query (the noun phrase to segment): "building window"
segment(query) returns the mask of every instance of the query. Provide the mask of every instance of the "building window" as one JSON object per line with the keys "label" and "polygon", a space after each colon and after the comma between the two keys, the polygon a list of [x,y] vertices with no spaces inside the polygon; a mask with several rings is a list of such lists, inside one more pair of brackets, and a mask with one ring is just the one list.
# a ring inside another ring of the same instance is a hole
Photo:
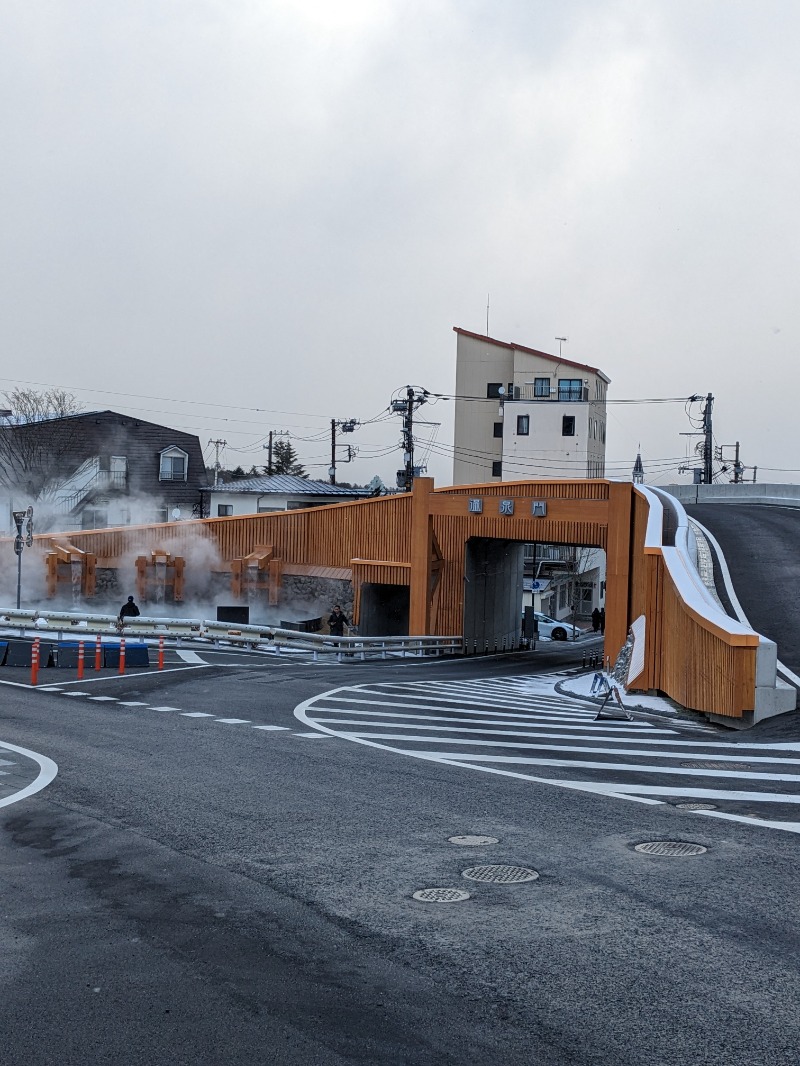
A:
{"label": "building window", "polygon": [[187,481],[188,454],[177,447],[171,447],[161,451],[160,456],[159,481]]}
{"label": "building window", "polygon": [[534,398],[549,398],[550,394],[550,379],[545,377],[538,377],[534,379]]}
{"label": "building window", "polygon": [[575,436],[575,417],[573,416],[564,415],[562,418],[562,436]]}
{"label": "building window", "polygon": [[583,396],[583,384],[581,379],[558,379],[558,398],[560,402],[574,402],[582,400]]}
{"label": "building window", "polygon": [[219,504],[217,508],[218,517],[225,517],[233,515],[233,505],[229,504]]}
{"label": "building window", "polygon": [[503,387],[502,383],[487,383],[487,398],[501,398]]}
{"label": "building window", "polygon": [[502,477],[502,461],[494,461],[492,464],[492,477]]}
{"label": "building window", "polygon": [[530,418],[528,414],[517,416],[517,435],[529,435],[529,426]]}
{"label": "building window", "polygon": [[503,422],[495,422],[493,428],[493,438],[503,438]]}

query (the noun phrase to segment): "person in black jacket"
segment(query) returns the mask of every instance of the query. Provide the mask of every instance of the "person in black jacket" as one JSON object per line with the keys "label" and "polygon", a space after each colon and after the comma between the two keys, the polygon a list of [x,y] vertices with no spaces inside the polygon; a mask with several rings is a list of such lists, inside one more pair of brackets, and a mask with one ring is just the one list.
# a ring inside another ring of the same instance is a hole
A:
{"label": "person in black jacket", "polygon": [[126,603],[120,608],[119,617],[120,622],[124,624],[126,618],[132,618],[140,615],[140,611],[137,605],[135,604],[133,596],[129,596]]}
{"label": "person in black jacket", "polygon": [[329,630],[330,634],[334,636],[343,636],[344,626],[349,624],[347,619],[341,610],[340,606],[335,605],[331,614],[328,620]]}

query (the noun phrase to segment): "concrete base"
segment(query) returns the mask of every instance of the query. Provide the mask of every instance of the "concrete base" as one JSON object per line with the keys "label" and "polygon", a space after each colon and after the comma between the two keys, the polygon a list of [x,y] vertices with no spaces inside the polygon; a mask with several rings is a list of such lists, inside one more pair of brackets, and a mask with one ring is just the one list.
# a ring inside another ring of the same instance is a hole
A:
{"label": "concrete base", "polygon": [[796,709],[797,699],[797,690],[791,685],[778,679],[775,687],[770,686],[756,687],[756,711],[745,712],[740,718],[734,718],[713,714],[706,714],[707,719],[713,723],[735,729],[747,729],[771,717],[792,712]]}

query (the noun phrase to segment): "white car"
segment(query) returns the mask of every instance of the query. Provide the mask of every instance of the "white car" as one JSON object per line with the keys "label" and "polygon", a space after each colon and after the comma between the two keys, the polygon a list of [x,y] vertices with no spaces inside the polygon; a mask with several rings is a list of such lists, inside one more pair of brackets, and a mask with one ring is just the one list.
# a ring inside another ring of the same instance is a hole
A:
{"label": "white car", "polygon": [[538,634],[540,638],[546,638],[558,641],[572,640],[581,635],[582,631],[568,622],[555,620],[539,612],[535,612],[534,616],[538,625]]}

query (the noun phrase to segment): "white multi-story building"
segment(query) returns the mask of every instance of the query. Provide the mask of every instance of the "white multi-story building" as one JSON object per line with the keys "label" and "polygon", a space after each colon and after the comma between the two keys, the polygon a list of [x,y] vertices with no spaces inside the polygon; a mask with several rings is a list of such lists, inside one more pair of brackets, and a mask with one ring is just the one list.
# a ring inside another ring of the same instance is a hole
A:
{"label": "white multi-story building", "polygon": [[510,481],[531,478],[603,477],[605,472],[606,426],[606,393],[610,380],[600,369],[521,345],[502,341],[454,327],[457,335],[456,391],[453,484],[471,484],[495,479]]}

